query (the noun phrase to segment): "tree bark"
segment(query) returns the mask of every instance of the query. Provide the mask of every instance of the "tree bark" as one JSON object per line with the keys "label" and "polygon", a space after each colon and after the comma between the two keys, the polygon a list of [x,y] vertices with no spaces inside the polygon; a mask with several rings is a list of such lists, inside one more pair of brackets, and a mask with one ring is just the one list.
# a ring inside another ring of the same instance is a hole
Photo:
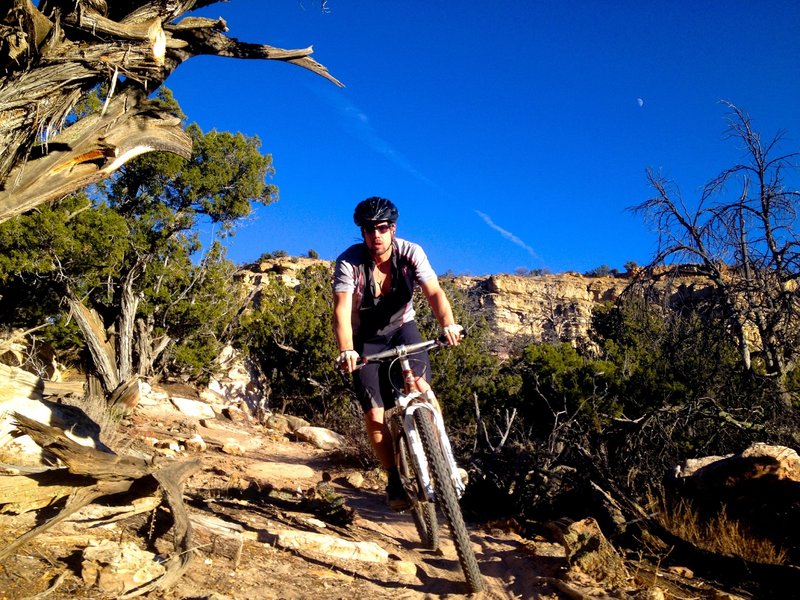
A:
{"label": "tree bark", "polygon": [[110,392],[116,389],[120,382],[118,375],[116,359],[116,353],[113,346],[108,339],[105,328],[99,316],[95,311],[88,308],[78,299],[69,294],[67,301],[71,312],[83,334],[88,346],[96,368],[106,392]]}
{"label": "tree bark", "polygon": [[[28,0],[15,0],[0,11],[0,127],[0,223],[42,203],[54,201],[106,177],[132,158],[149,151],[168,151],[189,158],[191,142],[177,117],[155,110],[147,98],[183,62],[199,54],[284,61],[306,68],[337,84],[342,85],[311,57],[312,49],[289,50],[241,42],[223,35],[227,28],[224,20],[193,17],[173,22],[187,11],[215,3],[210,0],[120,0],[107,3],[102,0],[42,0],[37,8]],[[84,94],[102,84],[108,85],[108,100],[102,111],[70,122],[72,111]]]}

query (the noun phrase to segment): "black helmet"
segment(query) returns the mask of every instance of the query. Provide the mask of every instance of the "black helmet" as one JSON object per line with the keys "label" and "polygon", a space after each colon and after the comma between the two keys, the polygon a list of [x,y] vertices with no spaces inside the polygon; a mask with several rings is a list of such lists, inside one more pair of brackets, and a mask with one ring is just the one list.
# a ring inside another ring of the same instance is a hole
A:
{"label": "black helmet", "polygon": [[357,204],[355,209],[353,218],[356,225],[361,228],[370,223],[375,223],[385,221],[392,223],[396,222],[398,217],[398,211],[395,205],[388,199],[377,197],[371,197]]}

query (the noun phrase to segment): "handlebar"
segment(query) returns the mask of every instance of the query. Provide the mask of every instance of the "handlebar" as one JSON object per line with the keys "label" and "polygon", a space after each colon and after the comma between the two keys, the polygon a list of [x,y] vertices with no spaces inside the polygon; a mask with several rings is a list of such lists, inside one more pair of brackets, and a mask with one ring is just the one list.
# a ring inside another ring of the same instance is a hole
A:
{"label": "handlebar", "polygon": [[[360,356],[357,363],[356,369],[360,369],[366,362],[406,357],[410,355],[435,348],[446,347],[451,346],[444,335],[435,340],[427,340],[411,344],[403,345],[399,345],[384,351],[372,354]],[[461,330],[461,338],[466,337],[466,330]],[[337,362],[337,366],[341,369],[341,364]]]}
{"label": "handlebar", "polygon": [[423,351],[436,347],[448,346],[446,342],[439,340],[430,340],[406,345],[400,345],[385,351],[369,355],[364,355],[360,357],[359,364],[363,364],[370,361],[375,361],[404,356]]}

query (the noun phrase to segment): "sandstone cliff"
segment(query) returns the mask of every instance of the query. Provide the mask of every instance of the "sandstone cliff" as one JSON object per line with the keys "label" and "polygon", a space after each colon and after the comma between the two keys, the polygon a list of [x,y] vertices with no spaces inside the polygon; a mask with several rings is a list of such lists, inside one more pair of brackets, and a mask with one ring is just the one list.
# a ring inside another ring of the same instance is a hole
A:
{"label": "sandstone cliff", "polygon": [[[616,300],[630,281],[624,276],[591,277],[573,273],[536,276],[522,276],[501,274],[482,277],[456,277],[454,281],[457,287],[474,299],[495,333],[501,352],[518,342],[533,341],[567,341],[577,344],[587,341],[593,308],[599,304]],[[279,281],[291,287],[299,285],[305,268],[320,264],[332,269],[331,261],[292,257],[280,257],[244,266],[239,272],[240,279],[253,291],[271,281]]]}
{"label": "sandstone cliff", "polygon": [[575,272],[536,276],[494,275],[482,278],[457,278],[456,283],[460,288],[475,298],[501,344],[506,348],[516,342],[535,341],[567,341],[578,344],[587,341],[593,308],[599,304],[615,301],[630,281],[623,277],[585,277]]}
{"label": "sandstone cliff", "polygon": [[[590,276],[572,272],[529,276],[502,274],[478,277],[461,276],[453,278],[455,285],[475,301],[496,337],[496,348],[501,355],[520,343],[537,342],[568,342],[577,346],[590,344],[589,335],[593,310],[598,305],[616,301],[632,280],[633,273],[611,276]],[[278,281],[290,287],[299,285],[306,267],[321,265],[332,270],[333,261],[296,257],[278,257],[243,266],[237,276],[251,290],[254,302],[258,302],[258,289],[270,281]],[[709,283],[692,272],[691,265],[687,265],[680,276],[655,282],[661,302],[668,306],[678,306],[689,299],[697,300],[709,293]]]}

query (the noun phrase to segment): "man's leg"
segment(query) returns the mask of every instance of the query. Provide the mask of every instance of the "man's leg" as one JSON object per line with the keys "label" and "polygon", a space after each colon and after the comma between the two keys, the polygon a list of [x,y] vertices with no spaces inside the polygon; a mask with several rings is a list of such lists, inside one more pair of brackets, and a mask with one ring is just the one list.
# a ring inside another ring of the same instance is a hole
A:
{"label": "man's leg", "polygon": [[388,470],[396,465],[389,431],[388,427],[384,421],[384,411],[383,407],[374,407],[365,412],[364,417],[367,434],[376,456],[384,468]]}
{"label": "man's leg", "polygon": [[386,489],[387,503],[392,510],[399,511],[406,510],[410,505],[410,501],[405,491],[396,465],[391,437],[388,427],[384,421],[384,408],[373,408],[365,411],[365,421],[367,434],[376,455],[387,474],[388,481]]}

